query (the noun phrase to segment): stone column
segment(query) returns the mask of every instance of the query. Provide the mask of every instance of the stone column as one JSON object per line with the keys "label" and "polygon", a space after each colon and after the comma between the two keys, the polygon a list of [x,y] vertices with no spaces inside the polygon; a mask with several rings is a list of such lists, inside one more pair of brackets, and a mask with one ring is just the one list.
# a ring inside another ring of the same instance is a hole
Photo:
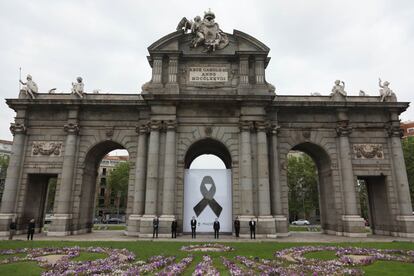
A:
{"label": "stone column", "polygon": [[150,135],[147,165],[146,193],[145,210],[145,215],[150,215],[152,216],[157,214],[157,196],[158,180],[159,154],[159,146],[160,126],[161,126],[159,121],[152,121],[150,127]]}
{"label": "stone column", "polygon": [[64,146],[64,153],[61,180],[58,193],[57,206],[57,213],[55,214],[47,234],[49,236],[63,236],[71,234],[70,223],[72,217],[71,206],[74,177],[75,172],[74,171],[76,159],[76,153],[79,129],[77,122],[77,118],[78,110],[70,110],[68,123],[64,125],[64,129],[67,133],[66,140]]}
{"label": "stone column", "polygon": [[258,183],[258,190],[259,200],[258,204],[259,208],[258,227],[258,234],[262,234],[268,237],[275,237],[275,219],[271,216],[270,195],[269,168],[267,134],[268,124],[264,122],[256,122],[257,136],[257,149]]}
{"label": "stone column", "polygon": [[280,178],[279,156],[278,149],[278,139],[279,125],[273,125],[271,129],[272,145],[272,160],[271,164],[272,170],[271,169],[272,175],[271,174],[272,180],[272,207],[273,215],[275,219],[276,233],[279,236],[287,236],[289,231],[288,230],[288,222],[287,218],[283,213],[282,204],[282,200],[281,196],[282,194],[282,190]]}
{"label": "stone column", "polygon": [[256,122],[257,134],[257,156],[258,174],[258,178],[259,210],[259,216],[271,216],[270,205],[270,200],[269,177],[268,148],[266,130],[267,132],[267,124],[263,122]]}
{"label": "stone column", "polygon": [[414,237],[414,217],[412,213],[412,208],[409,188],[404,157],[401,143],[402,131],[400,127],[400,122],[398,116],[398,111],[396,111],[391,113],[391,121],[388,130],[390,138],[392,156],[391,161],[392,159],[395,181],[395,186],[398,200],[399,214],[396,219],[398,223],[399,232],[398,235],[405,237]]}
{"label": "stone column", "polygon": [[175,121],[168,121],[166,124],[166,140],[165,147],[164,178],[163,197],[163,201],[162,216],[173,216],[174,214],[175,191],[176,173],[176,125]]}
{"label": "stone column", "polygon": [[240,216],[239,218],[241,222],[241,234],[247,236],[249,232],[248,227],[248,221],[250,221],[250,218],[254,216],[253,209],[253,187],[252,164],[251,139],[251,131],[253,128],[253,122],[249,121],[241,121],[240,128],[241,134],[240,153],[241,157],[240,170]]}
{"label": "stone column", "polygon": [[337,131],[339,142],[339,154],[341,166],[340,167],[342,178],[342,194],[344,202],[344,213],[342,217],[343,227],[343,234],[347,236],[357,237],[360,236],[366,236],[365,229],[365,221],[358,215],[357,196],[355,187],[353,170],[352,166],[350,145],[349,140],[349,136],[352,130],[349,123],[346,111],[338,111],[338,122]]}
{"label": "stone column", "polygon": [[137,236],[139,232],[140,224],[140,219],[144,212],[145,196],[145,180],[146,172],[147,150],[147,143],[148,125],[142,125],[137,127],[138,139],[138,144],[136,160],[135,165],[135,179],[134,194],[133,209],[132,213],[129,217],[127,234],[130,236]]}
{"label": "stone column", "polygon": [[10,157],[4,189],[1,203],[0,224],[0,236],[9,236],[9,225],[12,219],[16,217],[16,208],[20,183],[20,179],[24,157],[26,138],[26,127],[25,125],[26,109],[17,111],[15,122],[11,124],[10,129],[13,135],[12,155]]}
{"label": "stone column", "polygon": [[152,83],[155,84],[160,84],[161,86],[162,80],[162,69],[163,57],[160,55],[155,55],[154,58],[153,62],[152,75]]}
{"label": "stone column", "polygon": [[168,81],[166,85],[166,89],[167,88],[169,93],[177,93],[179,92],[179,88],[177,80],[178,66],[178,55],[171,54],[170,56],[169,54],[168,74]]}
{"label": "stone column", "polygon": [[159,159],[159,142],[161,122],[159,121],[151,121],[150,128],[150,133],[148,153],[147,162],[146,185],[145,196],[145,213],[141,220],[140,229],[140,236],[150,235],[148,234],[152,232],[152,220],[155,215],[157,215],[157,199],[158,195]]}
{"label": "stone column", "polygon": [[261,85],[265,84],[265,70],[264,63],[265,57],[263,56],[256,56],[255,59],[255,68],[256,84]]}
{"label": "stone column", "polygon": [[174,219],[175,207],[175,195],[176,173],[176,123],[173,119],[166,122],[166,134],[165,149],[164,170],[162,206],[162,214],[160,218],[160,232],[162,232],[162,235],[167,234],[167,236],[170,236],[171,227],[171,223]]}
{"label": "stone column", "polygon": [[239,67],[239,79],[240,77],[239,85],[240,87],[244,87],[248,86],[249,82],[249,57],[244,55],[242,56],[240,56]]}

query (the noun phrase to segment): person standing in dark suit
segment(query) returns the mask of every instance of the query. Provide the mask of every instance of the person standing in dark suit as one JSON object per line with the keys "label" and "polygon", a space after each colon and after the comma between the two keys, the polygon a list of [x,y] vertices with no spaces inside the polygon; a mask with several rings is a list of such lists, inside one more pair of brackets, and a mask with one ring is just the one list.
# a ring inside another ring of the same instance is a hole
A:
{"label": "person standing in dark suit", "polygon": [[153,238],[158,238],[158,232],[159,224],[159,220],[157,216],[155,216],[153,220]]}
{"label": "person standing in dark suit", "polygon": [[28,225],[28,229],[27,240],[33,240],[33,236],[35,231],[35,219],[31,219]]}
{"label": "person standing in dark suit", "polygon": [[213,224],[214,233],[214,237],[215,239],[219,239],[220,221],[219,223],[218,218],[216,218]]}
{"label": "person standing in dark suit", "polygon": [[9,228],[9,240],[12,240],[14,235],[16,231],[16,224],[15,219],[14,217],[10,223]]}
{"label": "person standing in dark suit", "polygon": [[193,215],[191,222],[191,228],[192,234],[192,238],[196,238],[196,229],[197,221]]}
{"label": "person standing in dark suit", "polygon": [[250,231],[250,235],[251,239],[255,239],[256,222],[255,220],[254,222],[254,217],[253,219],[252,217],[249,223]]}
{"label": "person standing in dark suit", "polygon": [[175,217],[173,221],[172,220],[171,229],[171,234],[172,234],[171,238],[176,238],[177,230],[177,221]]}
{"label": "person standing in dark suit", "polygon": [[238,217],[237,216],[234,222],[234,226],[236,238],[240,237],[239,236],[240,230],[240,221]]}

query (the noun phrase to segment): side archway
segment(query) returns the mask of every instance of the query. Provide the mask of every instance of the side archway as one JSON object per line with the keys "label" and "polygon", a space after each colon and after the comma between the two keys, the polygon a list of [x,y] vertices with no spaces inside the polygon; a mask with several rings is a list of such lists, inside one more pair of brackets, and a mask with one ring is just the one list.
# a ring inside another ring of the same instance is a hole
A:
{"label": "side archway", "polygon": [[338,191],[334,184],[331,166],[331,158],[328,153],[323,147],[311,142],[302,142],[292,147],[291,150],[303,152],[312,158],[316,166],[318,178],[319,209],[320,211],[320,220],[322,231],[327,232],[338,232],[337,209],[337,200],[336,196]]}
{"label": "side archway", "polygon": [[[97,183],[98,169],[103,158],[109,153],[114,150],[119,150],[123,149],[128,150],[121,144],[111,140],[107,140],[98,143],[92,146],[87,152],[85,156],[82,177],[79,210],[78,230],[84,232],[91,232],[93,225],[95,203],[96,183]],[[131,182],[131,171],[129,177],[129,182]]]}

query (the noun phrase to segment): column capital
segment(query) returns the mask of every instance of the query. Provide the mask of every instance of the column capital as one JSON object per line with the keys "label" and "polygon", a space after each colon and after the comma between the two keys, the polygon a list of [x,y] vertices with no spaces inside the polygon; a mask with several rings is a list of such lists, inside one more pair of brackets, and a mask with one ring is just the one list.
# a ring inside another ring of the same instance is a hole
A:
{"label": "column capital", "polygon": [[11,123],[10,128],[10,130],[13,135],[18,134],[25,134],[27,130],[26,126],[24,124],[18,123]]}
{"label": "column capital", "polygon": [[72,134],[77,135],[79,133],[80,129],[78,124],[74,123],[69,123],[64,125],[64,131],[68,133],[68,134]]}
{"label": "column capital", "polygon": [[269,122],[263,121],[256,121],[255,124],[255,126],[258,132],[266,132],[270,129],[270,125]]}
{"label": "column capital", "polygon": [[387,130],[389,137],[397,137],[402,138],[403,136],[403,130],[399,127],[401,126],[397,125],[399,126],[393,125],[390,124],[387,128]]}
{"label": "column capital", "polygon": [[272,126],[271,124],[270,131],[272,135],[278,135],[280,131],[280,127],[281,128],[279,125],[275,124],[273,124]]}
{"label": "column capital", "polygon": [[352,131],[352,127],[350,126],[349,125],[349,121],[347,120],[340,120],[342,121],[338,121],[337,124],[336,131],[338,136],[348,136],[350,135]]}
{"label": "column capital", "polygon": [[142,124],[141,124],[136,127],[136,131],[139,135],[143,135],[148,133],[149,131],[148,123],[144,123]]}
{"label": "column capital", "polygon": [[164,122],[164,126],[167,131],[175,131],[177,126],[177,124],[176,120],[168,120]]}
{"label": "column capital", "polygon": [[151,123],[150,121],[148,128],[149,126],[150,131],[158,131],[160,130],[162,126],[162,122],[158,120],[151,120]]}
{"label": "column capital", "polygon": [[239,127],[241,131],[252,131],[254,129],[254,125],[253,121],[249,121],[245,120],[244,121],[240,121],[240,123]]}

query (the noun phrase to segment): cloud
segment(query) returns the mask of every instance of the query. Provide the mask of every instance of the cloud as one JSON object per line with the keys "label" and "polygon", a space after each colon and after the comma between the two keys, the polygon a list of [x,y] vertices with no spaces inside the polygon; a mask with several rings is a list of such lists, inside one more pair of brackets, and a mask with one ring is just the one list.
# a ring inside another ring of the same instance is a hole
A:
{"label": "cloud", "polygon": [[[411,68],[414,63],[414,4],[410,1],[345,0],[337,1],[269,1],[224,1],[214,0],[202,5],[184,1],[89,1],[18,1],[3,1],[0,5],[0,61],[1,96],[5,98],[17,97],[18,91],[18,67],[22,67],[23,74],[31,73],[42,92],[56,86],[59,91],[69,91],[71,82],[79,75],[84,78],[86,91],[100,89],[104,92],[119,93],[138,93],[142,84],[150,79],[151,71],[146,59],[148,46],[161,37],[173,31],[181,17],[192,18],[210,8],[215,12],[217,20],[223,30],[230,33],[235,29],[248,33],[262,41],[271,48],[271,61],[266,72],[268,81],[275,84],[278,93],[284,95],[291,94],[308,95],[312,92],[328,94],[335,79],[345,80],[348,94],[356,95],[361,88],[372,95],[378,94],[378,77],[389,80],[400,101],[412,101],[411,90],[414,85]],[[8,129],[15,113],[3,102],[0,106],[0,139],[12,139]],[[410,108],[401,116],[405,120],[414,119],[414,111]]]}

